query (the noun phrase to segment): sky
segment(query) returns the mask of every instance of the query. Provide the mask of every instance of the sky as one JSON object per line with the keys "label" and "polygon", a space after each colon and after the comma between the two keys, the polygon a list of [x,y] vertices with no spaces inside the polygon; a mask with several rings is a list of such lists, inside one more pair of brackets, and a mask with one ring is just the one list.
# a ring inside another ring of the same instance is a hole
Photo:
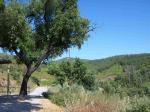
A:
{"label": "sky", "polygon": [[[79,0],[79,5],[80,15],[89,19],[92,25],[96,25],[96,29],[94,32],[90,32],[90,36],[88,40],[84,43],[81,49],[79,50],[76,48],[72,48],[70,49],[70,53],[71,57],[78,57],[84,59],[99,59],[108,57],[116,55],[129,54],[150,53],[150,0],[87,0],[89,1],[83,0]],[[60,58],[69,57],[69,52],[65,52]]]}
{"label": "sky", "polygon": [[[90,32],[89,34],[90,36],[87,41],[83,44],[81,49],[73,48],[70,49],[70,53],[71,57],[78,57],[84,59],[100,59],[112,56],[126,54],[150,53],[150,0],[78,0],[79,9],[80,11],[80,15],[84,17],[89,19],[91,23],[91,25],[96,25],[96,28],[94,32]],[[68,52],[65,52],[62,56],[57,58],[58,59],[70,56]]]}

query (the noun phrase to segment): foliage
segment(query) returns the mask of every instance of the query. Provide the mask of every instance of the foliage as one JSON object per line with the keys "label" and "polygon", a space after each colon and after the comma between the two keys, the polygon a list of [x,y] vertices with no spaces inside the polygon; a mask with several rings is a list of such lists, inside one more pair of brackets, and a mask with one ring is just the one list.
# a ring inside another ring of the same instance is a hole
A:
{"label": "foliage", "polygon": [[100,111],[107,112],[120,112],[120,110],[127,108],[123,105],[125,105],[125,102],[120,100],[118,96],[109,96],[102,94],[102,92],[101,90],[93,91],[87,91],[81,86],[75,84],[75,85],[70,86],[66,86],[62,88],[56,93],[52,93],[50,92],[45,94],[45,96],[49,95],[48,96],[47,98],[51,100],[52,102],[56,104],[64,107],[64,111],[67,112],[102,112]]}
{"label": "foliage", "polygon": [[[141,54],[129,55],[125,55],[110,57],[105,59],[89,60],[81,59],[85,64],[85,65],[88,69],[89,70],[93,72],[94,71],[97,75],[97,76],[99,79],[104,78],[108,76],[112,76],[112,75],[114,76],[123,75],[125,70],[127,67],[127,66],[131,65],[135,67],[137,70],[137,68],[141,68],[142,66],[140,65],[150,65],[150,54],[148,53],[146,54]],[[55,61],[56,64],[58,64],[62,62],[63,61],[68,60],[66,59],[67,58]],[[70,60],[71,62],[74,61],[74,58],[71,58]]]}
{"label": "foliage", "polygon": [[148,97],[144,97],[142,98],[133,98],[130,102],[129,106],[126,110],[126,112],[150,112],[150,101]]}
{"label": "foliage", "polygon": [[1,64],[0,67],[0,73],[2,73],[4,77],[8,77],[7,76],[9,70],[10,80],[14,80],[19,84],[21,80],[22,76],[21,78],[21,72],[22,74],[21,70],[23,70],[19,67],[18,66],[20,65],[15,65],[14,67],[14,64],[8,64],[10,65],[5,64]]}
{"label": "foliage", "polygon": [[[28,61],[32,62],[36,62],[37,58],[45,51],[43,50],[51,50],[50,55],[52,56],[55,54],[59,55],[70,46],[76,46],[80,47],[83,42],[87,36],[88,28],[88,24],[89,24],[88,20],[83,18],[79,16],[79,13],[76,0],[68,0],[63,3],[62,2],[64,1],[60,0],[56,0],[58,1],[52,0],[51,0],[51,4],[49,0],[45,1],[47,2],[39,1],[35,1],[33,0],[29,2],[22,3],[18,1],[12,1],[8,2],[8,3],[5,7],[4,11],[0,14],[0,30],[1,38],[0,42],[1,42],[0,47],[5,48],[10,51],[14,52],[23,53],[26,57]],[[22,62],[27,61],[24,59],[20,59],[22,58],[18,57]]]}
{"label": "foliage", "polygon": [[109,79],[110,76],[110,78],[113,77],[111,78],[119,76],[123,74],[123,67],[121,65],[117,64],[116,64],[114,65],[113,65],[110,67],[109,68],[97,73],[97,75],[98,73],[97,78],[101,80],[102,79],[104,80],[107,79],[105,80]]}
{"label": "foliage", "polygon": [[37,78],[33,76],[31,78],[32,82],[36,84],[38,86],[40,86],[40,80]]}
{"label": "foliage", "polygon": [[82,85],[87,89],[89,89],[89,90],[94,88],[95,80],[95,78],[93,74],[92,73],[88,73],[87,69],[84,64],[83,62],[78,59],[74,59],[76,60],[73,62],[68,61],[70,60],[64,61],[63,61],[58,65],[54,64],[50,64],[49,66],[49,70],[48,73],[52,75],[55,75],[56,76],[59,83],[63,86],[63,85],[66,81],[69,85],[71,85],[75,83]]}
{"label": "foliage", "polygon": [[128,66],[127,67],[125,70],[125,71],[124,75],[123,75],[118,78],[117,78],[116,82],[120,84],[123,87],[127,87],[128,89],[128,95],[131,96],[138,95],[142,96],[145,95],[149,95],[149,85],[146,85],[146,83],[150,81],[150,70],[148,64],[144,65],[146,64],[142,65],[144,64],[140,65],[139,67],[135,68],[136,67],[132,65]]}
{"label": "foliage", "polygon": [[[150,84],[149,86],[150,78],[150,69],[149,64],[150,66],[149,56],[147,55],[142,56],[140,55],[135,55],[134,58],[132,56],[126,60],[125,59],[121,61],[121,59],[120,62],[121,62],[120,65],[121,66],[123,70],[121,75],[117,75],[111,80],[107,79],[103,80],[103,77],[102,76],[104,76],[108,76],[106,78],[108,77],[111,72],[113,72],[113,69],[110,69],[113,67],[110,67],[107,71],[107,69],[101,72],[100,76],[96,76],[101,78],[103,82],[100,83],[100,87],[104,88],[104,91],[107,93],[112,94],[116,94],[114,93],[120,94],[121,97],[126,96],[136,96],[134,95],[142,96],[146,95],[149,96]],[[111,75],[109,76],[113,76],[115,75]],[[104,75],[102,75],[102,74],[106,74]]]}
{"label": "foliage", "polygon": [[68,112],[102,112],[100,111],[107,112],[149,112],[150,110],[150,102],[149,97],[143,96],[145,97],[136,97],[138,96],[132,97],[125,97],[121,99],[120,98],[119,96],[115,94],[113,95],[103,94],[103,91],[99,90],[95,91],[87,91],[81,86],[75,84],[75,85],[70,86],[66,85],[62,88],[58,89],[60,90],[56,92],[52,92],[51,89],[48,93],[44,93],[43,95],[54,103],[60,106],[63,106],[65,110],[63,111]]}
{"label": "foliage", "polygon": [[20,83],[21,77],[21,72],[18,70],[14,70],[16,71],[11,71],[11,75],[13,79],[17,81],[19,83]]}
{"label": "foliage", "polygon": [[[85,63],[88,69],[90,69],[94,71],[96,71],[100,73],[106,70],[110,70],[108,69],[110,68],[117,65],[118,66],[122,66],[123,69],[126,65],[128,65],[139,66],[143,64],[150,64],[150,54],[148,53],[146,54],[141,54],[129,55],[125,55],[115,56],[103,59],[91,60],[83,60]],[[109,72],[111,72],[115,71],[115,69],[113,69]],[[119,69],[118,69],[119,71],[121,70]],[[116,67],[119,68],[121,67]],[[113,75],[115,75],[114,73]],[[118,71],[117,72],[118,74]]]}
{"label": "foliage", "polygon": [[18,0],[12,0],[5,2],[4,0],[0,2],[0,48],[4,49],[12,53],[16,54],[17,58],[16,58],[18,62],[26,65],[26,71],[24,75],[20,94],[27,95],[27,83],[32,73],[36,71],[41,64],[43,62],[47,59],[61,55],[66,50],[71,47],[76,47],[80,48],[83,43],[87,39],[88,35],[87,33],[92,30],[89,25],[89,21],[79,15],[78,5],[77,4],[77,0],[30,0],[25,2]]}
{"label": "foliage", "polygon": [[99,86],[105,90],[103,91],[107,94],[113,94],[117,92],[117,88],[118,86],[113,82],[99,82]]}
{"label": "foliage", "polygon": [[88,74],[90,75],[86,75],[82,80],[82,84],[84,88],[89,90],[93,90],[97,89],[96,83],[95,80],[95,76],[94,78],[93,74]]}

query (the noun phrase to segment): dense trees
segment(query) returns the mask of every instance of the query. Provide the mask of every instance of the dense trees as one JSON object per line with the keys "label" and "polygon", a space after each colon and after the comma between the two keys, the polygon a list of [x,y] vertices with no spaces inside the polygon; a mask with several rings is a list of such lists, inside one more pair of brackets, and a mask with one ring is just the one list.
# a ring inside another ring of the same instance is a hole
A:
{"label": "dense trees", "polygon": [[51,75],[57,76],[56,77],[58,82],[63,86],[63,85],[66,81],[69,85],[72,85],[76,83],[80,85],[83,85],[85,88],[90,90],[94,88],[95,80],[95,78],[93,74],[89,72],[88,71],[84,63],[79,59],[76,59],[72,61],[71,60],[67,60],[63,61],[60,63],[59,64],[53,63],[50,64],[49,67],[48,73]]}
{"label": "dense trees", "polygon": [[92,30],[87,19],[80,17],[77,4],[77,0],[32,0],[24,2],[21,2],[17,0],[13,0],[5,2],[1,0],[0,5],[0,47],[10,52],[15,53],[19,61],[25,64],[26,68],[21,87],[20,93],[21,97],[27,95],[27,83],[32,73],[37,70],[37,69],[43,61],[51,57],[55,57],[62,54],[66,50],[70,47],[78,46],[80,48],[84,41],[88,37],[87,33]]}
{"label": "dense trees", "polygon": [[138,54],[136,55],[125,55],[110,57],[105,59],[91,60],[87,60],[86,63],[87,67],[95,71],[101,72],[107,69],[108,69],[114,65],[120,65],[124,68],[126,68],[126,65],[132,65],[136,67],[140,66],[142,64],[150,64],[150,54]]}

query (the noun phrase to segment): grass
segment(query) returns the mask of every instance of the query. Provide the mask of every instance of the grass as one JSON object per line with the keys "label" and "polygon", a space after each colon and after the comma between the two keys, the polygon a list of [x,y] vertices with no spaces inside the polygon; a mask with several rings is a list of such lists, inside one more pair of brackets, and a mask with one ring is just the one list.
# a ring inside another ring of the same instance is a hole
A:
{"label": "grass", "polygon": [[97,79],[102,80],[100,79],[104,79],[111,76],[113,77],[118,76],[123,74],[123,69],[121,65],[116,65],[118,64],[111,66],[110,68],[105,70],[101,72],[97,75]]}
{"label": "grass", "polygon": [[58,105],[63,107],[66,110],[63,112],[121,112],[119,111],[125,109],[126,100],[122,100],[117,96],[115,95],[111,96],[103,94],[101,90],[93,91],[89,91],[85,90],[82,86],[77,85],[69,86],[66,85],[65,87],[61,88],[58,89],[58,86],[57,88],[58,90],[54,92],[53,93],[50,89],[49,93],[48,93],[44,95],[54,103]]}
{"label": "grass", "polygon": [[48,69],[46,66],[47,65],[43,65],[39,68],[41,69],[38,69],[38,70],[34,72],[32,76],[38,78],[40,81],[40,85],[44,86],[51,85],[54,81],[55,83],[56,78],[55,80],[55,77],[47,73]]}
{"label": "grass", "polygon": [[[104,94],[101,90],[93,91],[89,91],[85,90],[82,86],[77,85],[69,86],[67,85],[62,88],[57,86],[58,87],[54,87],[50,88],[50,92],[44,95],[54,103],[64,108],[64,112],[150,112],[150,98],[145,96],[143,97],[136,97],[138,96],[132,97],[125,97],[121,98],[117,95],[116,94],[112,95]],[[54,91],[51,91],[52,90]]]}

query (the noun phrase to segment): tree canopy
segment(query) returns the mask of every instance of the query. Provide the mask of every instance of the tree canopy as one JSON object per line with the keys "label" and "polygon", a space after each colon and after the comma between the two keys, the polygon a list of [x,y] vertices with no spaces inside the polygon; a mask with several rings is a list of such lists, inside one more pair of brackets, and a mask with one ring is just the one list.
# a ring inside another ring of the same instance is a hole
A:
{"label": "tree canopy", "polygon": [[[89,21],[79,16],[79,12],[77,6],[77,0],[48,0],[45,2],[41,0],[32,0],[32,1],[28,3],[24,3],[24,4],[18,1],[14,0],[12,0],[12,1],[8,3],[4,10],[0,15],[0,46],[10,51],[14,52],[20,57],[24,64],[25,63],[30,63],[34,62],[44,53],[49,52],[49,56],[54,57],[52,56],[60,55],[71,46],[76,46],[80,47],[83,42],[87,37],[87,33],[89,29]],[[19,55],[20,55],[24,56],[23,60]]]}
{"label": "tree canopy", "polygon": [[88,20],[80,16],[79,10],[78,9],[77,0],[33,0],[22,2],[19,0],[9,0],[7,1],[1,0],[0,5],[0,47],[10,52],[15,53],[19,60],[26,65],[27,69],[27,73],[29,77],[39,66],[44,60],[50,58],[55,57],[60,55],[70,47],[79,47],[79,49],[86,39],[87,39],[89,31],[94,30],[90,26]]}

